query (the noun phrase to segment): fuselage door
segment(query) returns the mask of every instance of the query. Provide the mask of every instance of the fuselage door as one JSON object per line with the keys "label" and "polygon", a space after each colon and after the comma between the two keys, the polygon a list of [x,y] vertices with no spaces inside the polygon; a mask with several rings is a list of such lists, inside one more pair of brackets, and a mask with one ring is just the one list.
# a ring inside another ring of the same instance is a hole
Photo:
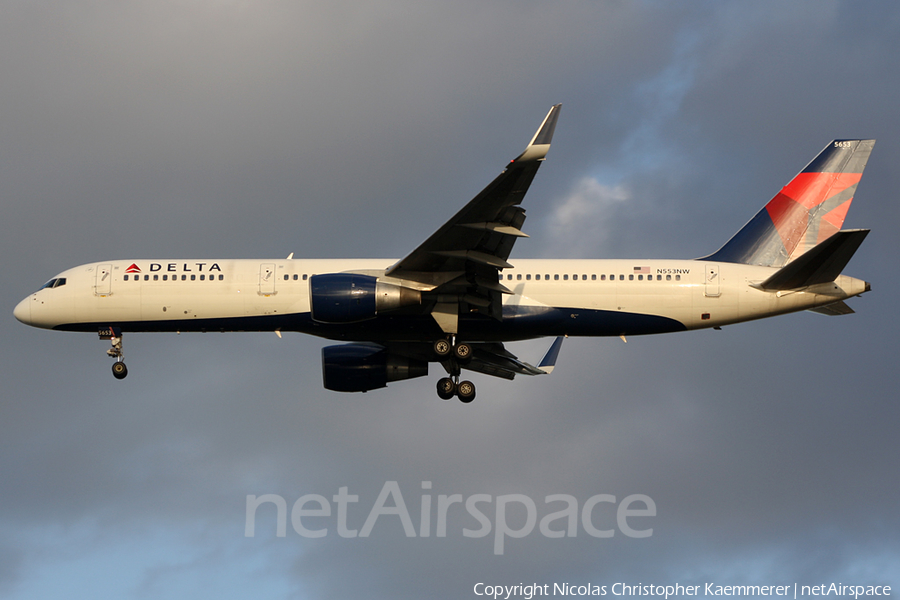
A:
{"label": "fuselage door", "polygon": [[260,265],[259,280],[259,294],[264,296],[275,295],[275,282],[276,278],[275,271],[275,263],[264,263]]}
{"label": "fuselage door", "polygon": [[705,275],[705,297],[716,297],[720,296],[720,286],[719,265],[715,264],[707,264]]}
{"label": "fuselage door", "polygon": [[101,264],[96,267],[94,293],[98,296],[107,296],[111,294],[112,269],[111,264]]}

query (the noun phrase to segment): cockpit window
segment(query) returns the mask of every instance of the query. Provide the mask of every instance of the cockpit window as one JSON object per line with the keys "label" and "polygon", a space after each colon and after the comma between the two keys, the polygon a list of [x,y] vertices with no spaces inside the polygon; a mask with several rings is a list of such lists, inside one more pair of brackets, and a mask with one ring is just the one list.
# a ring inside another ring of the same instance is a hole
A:
{"label": "cockpit window", "polygon": [[53,278],[38,289],[54,288],[62,286],[66,284],[66,278]]}

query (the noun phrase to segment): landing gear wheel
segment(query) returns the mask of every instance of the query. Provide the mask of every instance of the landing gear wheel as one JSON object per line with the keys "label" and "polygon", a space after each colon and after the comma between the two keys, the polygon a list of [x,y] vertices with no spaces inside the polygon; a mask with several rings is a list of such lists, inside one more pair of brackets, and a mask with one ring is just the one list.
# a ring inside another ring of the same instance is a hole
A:
{"label": "landing gear wheel", "polygon": [[437,384],[437,393],[440,398],[444,400],[449,400],[457,393],[456,385],[449,377],[444,377],[439,380]]}
{"label": "landing gear wheel", "polygon": [[452,347],[449,341],[445,339],[438,339],[434,344],[433,348],[436,355],[440,357],[444,357],[448,356],[451,351]]}
{"label": "landing gear wheel", "polygon": [[466,362],[471,359],[472,353],[472,347],[468,344],[464,343],[460,343],[453,348],[454,356],[461,362]]}
{"label": "landing gear wheel", "polygon": [[124,362],[115,362],[112,367],[112,372],[114,377],[119,380],[123,379],[127,376],[128,372],[127,368]]}
{"label": "landing gear wheel", "polygon": [[457,387],[457,395],[460,401],[464,403],[469,403],[474,400],[476,393],[475,387],[473,383],[469,381],[461,381]]}

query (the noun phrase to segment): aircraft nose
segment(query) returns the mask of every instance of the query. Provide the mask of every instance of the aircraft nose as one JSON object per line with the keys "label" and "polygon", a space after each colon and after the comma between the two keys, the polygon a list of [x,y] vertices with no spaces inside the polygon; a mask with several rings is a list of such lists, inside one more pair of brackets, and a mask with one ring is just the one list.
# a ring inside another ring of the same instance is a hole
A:
{"label": "aircraft nose", "polygon": [[20,301],[14,310],[14,317],[21,322],[26,324],[30,324],[31,318],[31,296]]}

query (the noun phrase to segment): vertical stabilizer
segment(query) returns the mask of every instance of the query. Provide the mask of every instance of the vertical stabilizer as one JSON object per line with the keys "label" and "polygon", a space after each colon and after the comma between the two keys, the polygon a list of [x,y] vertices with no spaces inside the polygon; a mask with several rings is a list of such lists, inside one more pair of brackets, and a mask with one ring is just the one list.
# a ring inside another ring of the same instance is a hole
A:
{"label": "vertical stabilizer", "polygon": [[752,219],[719,250],[702,260],[762,265],[781,267],[835,234],[840,230],[875,142],[871,140],[835,140],[829,143],[815,159],[789,183]]}

